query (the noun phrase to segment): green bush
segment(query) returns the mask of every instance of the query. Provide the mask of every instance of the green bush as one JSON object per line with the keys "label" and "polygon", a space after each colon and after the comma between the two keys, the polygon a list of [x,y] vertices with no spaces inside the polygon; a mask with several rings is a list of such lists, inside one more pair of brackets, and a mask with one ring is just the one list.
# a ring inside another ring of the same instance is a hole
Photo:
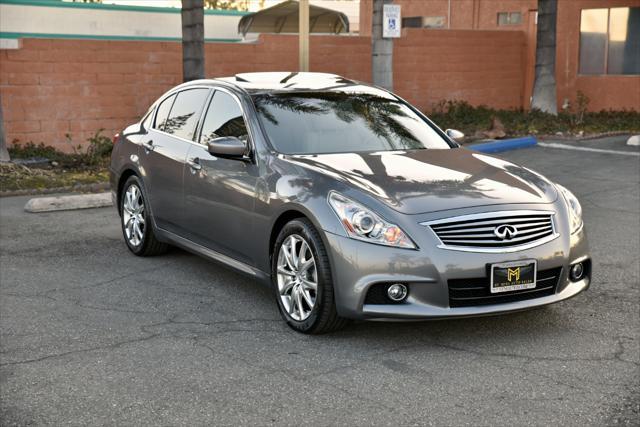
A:
{"label": "green bush", "polygon": [[80,146],[74,148],[75,153],[71,154],[64,153],[51,146],[46,146],[42,143],[36,144],[32,142],[28,142],[24,144],[14,141],[13,147],[8,148],[11,158],[19,158],[24,159],[38,157],[43,157],[57,163],[61,167],[69,169],[83,169],[104,166],[108,163],[113,146],[111,139],[106,136],[102,135],[103,129],[99,129],[93,136],[89,138],[87,147],[84,151]]}
{"label": "green bush", "polygon": [[640,131],[640,112],[634,111],[611,111],[589,112],[585,110],[589,99],[578,93],[575,110],[562,111],[556,116],[536,110],[526,111],[521,109],[503,110],[494,109],[483,105],[475,107],[464,101],[440,101],[428,115],[431,119],[443,129],[450,128],[458,129],[470,137],[482,137],[481,132],[489,129],[493,118],[497,118],[504,126],[507,136],[520,136],[529,134],[552,135],[561,132],[565,134],[594,133],[601,133],[615,131],[626,131],[632,133]]}

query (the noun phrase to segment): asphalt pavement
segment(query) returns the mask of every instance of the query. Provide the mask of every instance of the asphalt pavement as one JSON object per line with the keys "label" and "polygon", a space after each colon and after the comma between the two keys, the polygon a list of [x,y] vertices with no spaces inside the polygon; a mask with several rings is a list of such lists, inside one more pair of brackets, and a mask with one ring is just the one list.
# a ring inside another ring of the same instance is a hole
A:
{"label": "asphalt pavement", "polygon": [[[224,267],[177,249],[156,258],[137,258],[128,252],[121,237],[117,214],[113,208],[32,214],[22,212],[28,198],[0,198],[0,425],[420,425],[638,425],[640,394],[640,230],[640,157],[629,155],[538,147],[499,154],[542,173],[574,191],[582,202],[594,263],[592,288],[570,300],[538,310],[508,315],[470,319],[407,323],[357,322],[340,332],[321,336],[306,336],[293,332],[280,320],[272,291]],[[600,146],[633,153],[612,138]]]}

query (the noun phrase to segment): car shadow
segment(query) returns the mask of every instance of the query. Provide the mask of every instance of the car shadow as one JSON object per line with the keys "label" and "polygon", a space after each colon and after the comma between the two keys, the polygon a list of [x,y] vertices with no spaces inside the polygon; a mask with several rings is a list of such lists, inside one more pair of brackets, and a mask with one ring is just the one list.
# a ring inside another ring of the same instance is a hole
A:
{"label": "car shadow", "polygon": [[[468,344],[494,342],[516,342],[524,336],[534,339],[550,334],[572,323],[569,315],[558,309],[558,304],[519,312],[468,318],[423,320],[417,321],[352,321],[342,330],[322,335],[313,336],[300,334],[288,328],[283,320],[281,324],[282,332],[289,332],[303,340],[315,340],[326,343],[332,341],[338,342],[347,339],[354,339],[362,343],[378,345],[382,342],[400,344],[439,342],[460,342]],[[210,291],[218,294],[235,295],[235,298],[223,298],[211,301],[213,313],[219,304],[224,304],[224,311],[234,313],[238,317],[232,320],[253,319],[256,313],[268,314],[267,318],[274,320],[280,319],[272,289],[268,286],[222,265],[199,257],[174,247],[168,255],[186,258],[180,261],[188,264],[187,269],[199,276],[216,278],[216,283],[211,285]],[[246,304],[247,299],[252,302],[249,308]]]}

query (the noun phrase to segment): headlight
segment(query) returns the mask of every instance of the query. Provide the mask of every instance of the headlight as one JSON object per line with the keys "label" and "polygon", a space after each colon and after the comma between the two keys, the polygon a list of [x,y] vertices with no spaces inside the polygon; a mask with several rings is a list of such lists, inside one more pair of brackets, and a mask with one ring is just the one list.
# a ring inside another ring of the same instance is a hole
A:
{"label": "headlight", "polygon": [[582,227],[583,223],[582,216],[582,209],[580,204],[576,196],[563,186],[556,184],[556,187],[559,189],[563,196],[569,209],[570,223],[571,230],[571,234],[578,232]]}
{"label": "headlight", "polygon": [[356,239],[378,244],[406,248],[417,248],[411,240],[399,227],[384,220],[378,215],[369,209],[350,199],[335,192],[331,192],[328,199],[329,203],[336,213],[344,227],[349,237]]}

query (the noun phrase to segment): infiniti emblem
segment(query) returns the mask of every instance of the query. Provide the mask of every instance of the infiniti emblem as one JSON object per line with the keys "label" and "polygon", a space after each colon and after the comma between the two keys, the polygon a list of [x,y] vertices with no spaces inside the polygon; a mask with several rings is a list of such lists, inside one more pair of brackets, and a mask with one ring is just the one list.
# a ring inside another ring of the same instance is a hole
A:
{"label": "infiniti emblem", "polygon": [[504,240],[509,240],[515,237],[518,233],[517,227],[510,225],[504,224],[498,226],[494,229],[494,233],[499,239]]}

